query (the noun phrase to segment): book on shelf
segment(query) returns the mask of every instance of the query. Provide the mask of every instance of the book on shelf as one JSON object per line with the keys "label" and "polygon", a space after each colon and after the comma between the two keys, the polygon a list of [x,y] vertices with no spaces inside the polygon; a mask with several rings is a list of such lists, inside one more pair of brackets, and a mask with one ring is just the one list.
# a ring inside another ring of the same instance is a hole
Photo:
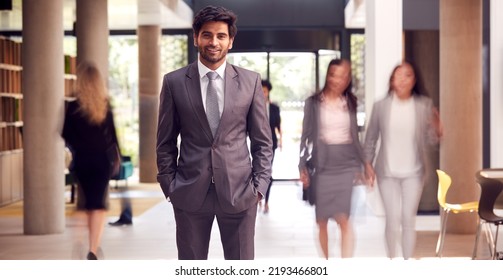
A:
{"label": "book on shelf", "polygon": [[0,37],[0,63],[4,63],[4,59],[5,53],[4,55],[5,43],[5,38],[1,36]]}
{"label": "book on shelf", "polygon": [[9,97],[0,96],[0,122],[10,123],[23,121],[23,103],[21,99]]}
{"label": "book on shelf", "polygon": [[14,121],[17,122],[23,121],[23,104],[22,100],[18,99],[14,99]]}
{"label": "book on shelf", "polygon": [[0,36],[0,63],[7,64],[16,65],[20,66],[22,64],[21,61],[21,49],[22,43],[3,37]]}
{"label": "book on shelf", "polygon": [[63,73],[67,74],[76,75],[76,57],[68,55],[65,55],[64,58],[64,66],[65,72]]}
{"label": "book on shelf", "polygon": [[[22,78],[23,74],[21,56],[22,43],[2,36],[0,36],[0,142],[0,151],[6,151],[22,149],[23,111],[23,99]],[[76,57],[65,54],[64,61],[64,94],[66,98],[72,98],[76,79]]]}
{"label": "book on shelf", "polygon": [[11,105],[12,107],[11,101],[12,103],[11,98],[1,97],[0,98],[0,106],[1,104],[0,111],[0,121],[5,122],[10,122],[12,117],[11,116]]}
{"label": "book on shelf", "polygon": [[2,68],[0,68],[0,92],[5,93],[19,93],[19,95],[22,91],[21,88],[22,80],[21,82],[22,75],[21,71],[17,70],[8,69]]}
{"label": "book on shelf", "polygon": [[67,97],[72,97],[74,89],[76,77],[76,57],[68,55],[64,55],[64,71],[65,75],[64,82],[64,96]]}
{"label": "book on shelf", "polygon": [[64,96],[67,97],[72,97],[73,95],[75,84],[76,79],[65,77],[64,82]]}
{"label": "book on shelf", "polygon": [[4,127],[0,127],[0,152],[14,150],[22,149],[23,146],[22,141],[22,127],[18,126],[6,126]]}

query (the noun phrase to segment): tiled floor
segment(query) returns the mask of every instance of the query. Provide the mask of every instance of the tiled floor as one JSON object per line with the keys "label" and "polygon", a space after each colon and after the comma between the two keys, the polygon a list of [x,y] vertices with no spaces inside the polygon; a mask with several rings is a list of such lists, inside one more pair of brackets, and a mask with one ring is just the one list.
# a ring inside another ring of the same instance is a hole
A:
{"label": "tiled floor", "polygon": [[[256,229],[256,259],[299,258],[320,258],[317,240],[317,230],[314,221],[314,209],[301,200],[301,186],[294,182],[275,182],[270,196],[270,212],[266,214],[260,211],[257,216]],[[175,243],[175,226],[172,207],[168,202],[164,201],[149,209],[141,215],[134,218],[134,225],[127,227],[105,227],[102,246],[105,260],[155,260],[176,259],[177,253]],[[79,259],[85,253],[87,241],[85,222],[77,216],[67,217],[65,232],[61,234],[34,236],[23,235],[23,220],[18,217],[0,217],[0,260],[52,260]],[[385,258],[383,230],[383,217],[376,214],[377,210],[373,209],[372,203],[366,200],[367,192],[361,191],[355,201],[358,206],[354,214],[354,221],[357,241],[355,253],[355,258]],[[418,240],[416,252],[416,259],[434,258],[439,226],[439,216],[418,216],[417,223]],[[473,248],[474,235],[460,235],[448,234],[444,249],[444,258],[452,257],[470,259]],[[224,259],[219,238],[218,227],[215,222],[212,234],[209,259]],[[330,223],[331,258],[339,258],[338,234],[335,223]],[[156,192],[149,188],[148,192],[135,192],[134,195],[162,196],[160,191]],[[480,246],[479,254],[483,258],[488,258],[487,246]],[[110,221],[118,218],[110,216]]]}

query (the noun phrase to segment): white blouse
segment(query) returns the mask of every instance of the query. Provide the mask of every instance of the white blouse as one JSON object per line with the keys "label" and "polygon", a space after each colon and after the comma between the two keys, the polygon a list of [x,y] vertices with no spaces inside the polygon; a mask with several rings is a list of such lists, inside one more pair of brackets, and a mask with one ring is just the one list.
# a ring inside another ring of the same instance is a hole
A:
{"label": "white blouse", "polygon": [[350,131],[350,116],[347,101],[343,98],[339,98],[334,101],[327,102],[326,98],[321,104],[320,109],[320,139],[328,144],[343,144],[352,143]]}
{"label": "white blouse", "polygon": [[392,176],[400,177],[404,177],[416,174],[420,170],[421,166],[418,154],[415,134],[416,126],[416,117],[414,99],[410,98],[406,100],[401,100],[395,97],[394,96],[391,105],[389,124],[389,129],[386,136],[387,140],[387,148],[386,146],[388,164]]}

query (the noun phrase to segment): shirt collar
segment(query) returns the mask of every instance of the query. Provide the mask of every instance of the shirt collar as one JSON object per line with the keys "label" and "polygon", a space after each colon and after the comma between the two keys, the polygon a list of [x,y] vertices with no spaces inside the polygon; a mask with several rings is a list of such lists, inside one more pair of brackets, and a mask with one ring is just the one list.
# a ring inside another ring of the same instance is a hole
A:
{"label": "shirt collar", "polygon": [[[207,67],[198,59],[198,71],[201,79],[202,78],[208,73],[208,72],[213,71]],[[218,68],[213,72],[216,72],[223,80],[225,76],[226,62],[225,60],[224,63]]]}

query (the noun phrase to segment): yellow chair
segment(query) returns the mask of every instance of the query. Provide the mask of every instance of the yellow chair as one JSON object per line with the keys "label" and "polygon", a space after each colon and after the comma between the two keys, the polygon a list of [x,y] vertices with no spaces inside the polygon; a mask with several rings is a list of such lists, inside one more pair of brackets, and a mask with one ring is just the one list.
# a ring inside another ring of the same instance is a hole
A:
{"label": "yellow chair", "polygon": [[449,213],[454,213],[454,214],[470,212],[477,212],[479,201],[474,201],[458,204],[452,204],[446,202],[446,197],[449,189],[451,185],[452,181],[451,177],[443,171],[437,169],[438,181],[438,191],[437,196],[439,204],[443,213],[441,213],[441,226],[437,243],[436,250],[436,255],[441,258],[442,252],[445,237],[447,221]]}

